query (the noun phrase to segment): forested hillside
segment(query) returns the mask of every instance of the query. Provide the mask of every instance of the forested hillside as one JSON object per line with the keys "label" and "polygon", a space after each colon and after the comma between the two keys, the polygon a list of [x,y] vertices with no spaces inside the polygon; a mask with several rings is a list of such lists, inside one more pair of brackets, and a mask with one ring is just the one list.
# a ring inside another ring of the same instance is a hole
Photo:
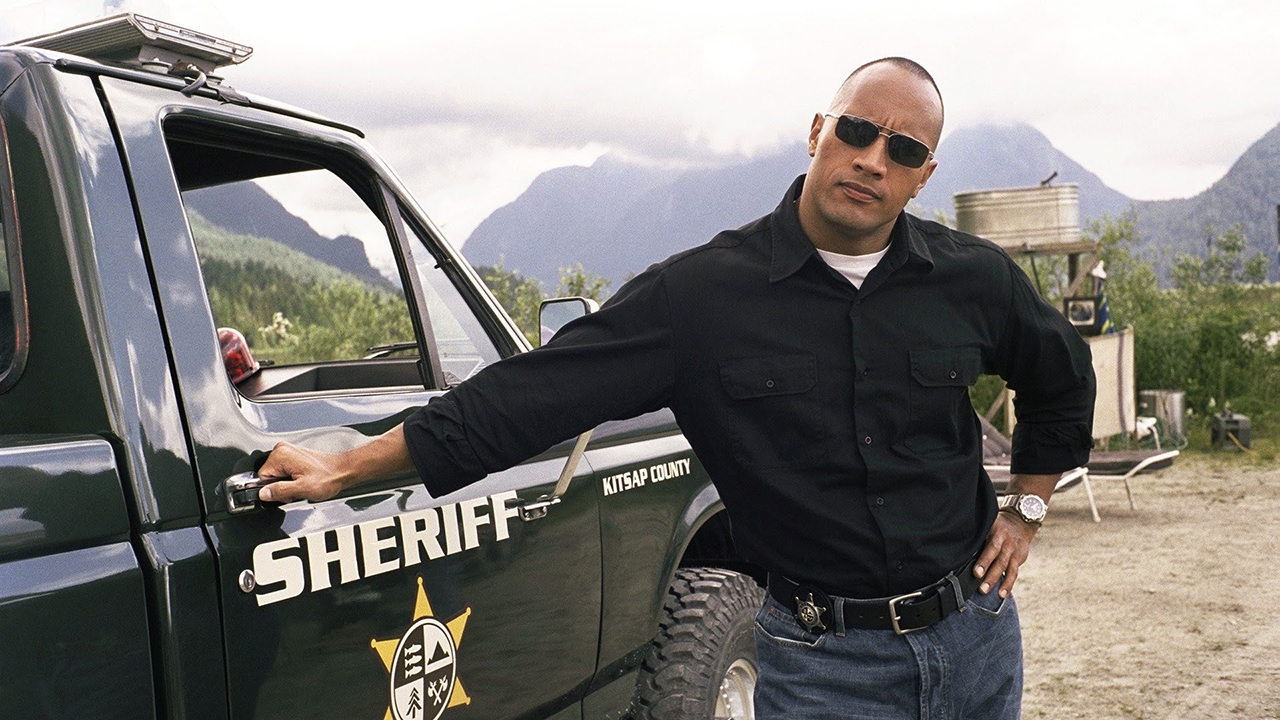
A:
{"label": "forested hillside", "polygon": [[363,357],[372,346],[413,339],[414,335],[403,295],[388,283],[359,278],[271,240],[227,231],[191,212],[191,223],[216,325],[240,330],[249,342],[257,359],[287,364]]}
{"label": "forested hillside", "polygon": [[246,181],[188,191],[182,195],[187,206],[216,226],[236,234],[273,238],[288,247],[331,266],[373,282],[382,281],[383,277],[370,263],[363,244],[354,237],[342,236],[331,238],[320,235],[307,221],[289,212],[281,203],[255,182]]}

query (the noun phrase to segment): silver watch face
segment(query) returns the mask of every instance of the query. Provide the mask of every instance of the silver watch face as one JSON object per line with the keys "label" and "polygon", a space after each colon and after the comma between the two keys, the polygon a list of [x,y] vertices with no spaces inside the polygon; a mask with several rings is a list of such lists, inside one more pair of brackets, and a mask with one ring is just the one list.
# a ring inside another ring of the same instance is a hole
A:
{"label": "silver watch face", "polygon": [[1030,522],[1038,522],[1042,521],[1047,513],[1047,506],[1043,499],[1036,495],[1032,494],[1028,494],[1020,497],[1017,504],[1017,509],[1020,515],[1026,520]]}

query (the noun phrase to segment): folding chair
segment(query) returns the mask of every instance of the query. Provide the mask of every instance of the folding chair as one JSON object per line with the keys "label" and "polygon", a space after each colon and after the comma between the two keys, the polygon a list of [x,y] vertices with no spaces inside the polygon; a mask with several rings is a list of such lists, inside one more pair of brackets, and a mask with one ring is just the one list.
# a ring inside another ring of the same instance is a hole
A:
{"label": "folding chair", "polygon": [[[1089,477],[1102,478],[1119,478],[1123,480],[1131,509],[1137,510],[1129,480],[1136,475],[1170,467],[1179,454],[1178,450],[1157,450],[1093,452],[1086,466],[1074,469],[1064,474],[1055,487],[1055,492],[1067,489],[1078,484],[1084,484],[1094,522],[1100,521]],[[983,418],[979,417],[982,427],[984,446],[984,466],[990,475],[998,493],[1004,493],[1009,479],[1009,465],[1012,447],[1011,442]]]}
{"label": "folding chair", "polygon": [[1098,478],[1119,478],[1123,480],[1131,510],[1137,510],[1130,483],[1132,477],[1147,472],[1152,472],[1169,467],[1180,453],[1177,449],[1161,451],[1126,451],[1093,453],[1087,466],[1089,473]]}

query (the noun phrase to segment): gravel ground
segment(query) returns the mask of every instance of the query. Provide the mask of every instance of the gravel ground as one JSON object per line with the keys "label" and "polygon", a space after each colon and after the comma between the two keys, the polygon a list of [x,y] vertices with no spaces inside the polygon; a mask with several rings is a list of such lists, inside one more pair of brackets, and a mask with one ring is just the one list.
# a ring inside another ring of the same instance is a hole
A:
{"label": "gravel ground", "polygon": [[1082,485],[1056,496],[1015,589],[1023,625],[1026,678],[1024,718],[1280,718],[1280,464],[1255,462],[1239,456],[1183,455],[1172,468],[1132,480],[1137,511],[1129,509],[1122,481],[1097,478],[1092,483],[1102,522],[1094,524]]}

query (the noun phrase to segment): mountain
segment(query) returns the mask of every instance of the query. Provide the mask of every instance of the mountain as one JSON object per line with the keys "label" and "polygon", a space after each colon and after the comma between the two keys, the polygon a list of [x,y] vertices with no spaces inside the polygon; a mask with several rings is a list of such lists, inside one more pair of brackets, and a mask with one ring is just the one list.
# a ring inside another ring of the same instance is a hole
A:
{"label": "mountain", "polygon": [[187,213],[201,263],[213,261],[229,264],[253,261],[293,281],[329,286],[338,283],[354,284],[384,298],[397,290],[382,278],[370,279],[340,269],[269,238],[231,232],[210,222],[197,211],[193,210]]}
{"label": "mountain", "polygon": [[319,234],[304,220],[288,212],[280,203],[257,184],[250,182],[241,182],[190,191],[184,194],[184,200],[213,225],[233,234],[271,238],[292,249],[375,284],[390,287],[388,280],[370,264],[362,243],[356,238],[345,235],[334,238],[327,238]]}
{"label": "mountain", "polygon": [[[588,271],[617,281],[683,249],[704,243],[721,229],[737,227],[773,210],[792,179],[806,170],[809,160],[803,143],[798,143],[750,161],[667,174],[606,156],[590,167],[557,168],[539,176],[525,193],[481,223],[463,246],[463,253],[472,264],[493,265],[502,257],[506,267],[536,277],[554,290],[560,268],[581,262]],[[939,209],[953,217],[952,194],[958,191],[1035,185],[1057,170],[1056,182],[1077,182],[1080,186],[1082,221],[1127,210],[1133,202],[1054,148],[1048,139],[1029,125],[960,128],[946,138],[937,152],[940,165],[910,210],[928,218]]]}
{"label": "mountain", "polygon": [[473,265],[496,265],[501,257],[506,267],[541,280],[553,291],[559,280],[559,269],[581,262],[587,270],[617,282],[678,251],[704,243],[723,228],[741,226],[773,208],[792,179],[806,168],[807,158],[801,145],[784,152],[725,167],[703,168],[681,171],[657,169],[604,156],[591,166],[560,168],[541,174],[524,194],[483,221],[466,241],[462,252]]}
{"label": "mountain", "polygon": [[621,267],[625,260],[611,260],[606,243],[625,214],[646,192],[673,179],[676,172],[620,161],[605,155],[589,167],[574,166],[558,168],[542,173],[516,201],[496,210],[473,231],[464,245],[464,254],[473,265],[496,265],[502,261],[507,269],[540,279],[554,287],[558,280],[558,269],[580,261],[597,274],[605,274],[604,266]]}
{"label": "mountain", "polygon": [[[605,155],[589,167],[564,167],[544,172],[513,202],[495,211],[474,230],[462,250],[472,264],[493,266],[501,260],[507,268],[537,278],[554,291],[561,269],[581,262],[587,270],[617,282],[676,252],[705,242],[721,229],[736,227],[772,210],[792,179],[807,168],[808,157],[801,143],[750,160],[686,170],[654,167]],[[952,193],[959,191],[1036,185],[1056,170],[1055,182],[1079,183],[1082,224],[1105,213],[1113,216],[1135,208],[1142,241],[1160,261],[1158,267],[1166,277],[1173,256],[1181,252],[1204,255],[1206,223],[1221,231],[1239,222],[1249,240],[1249,255],[1258,250],[1272,259],[1270,279],[1280,278],[1276,255],[1277,205],[1280,201],[1280,124],[1252,145],[1219,181],[1192,198],[1133,202],[1058,150],[1043,134],[1026,125],[987,126],[959,128],[946,137],[938,151],[939,166],[911,210],[926,217],[939,210],[953,216]],[[186,193],[189,204],[212,223],[234,234],[268,237],[380,287],[393,287],[369,262],[362,244],[352,237],[324,238],[254,183],[242,183]]]}
{"label": "mountain", "polygon": [[795,177],[805,171],[809,160],[804,145],[797,144],[782,151],[728,167],[695,170],[684,173],[669,183],[649,190],[632,205],[605,244],[596,246],[599,253],[615,252],[621,262],[605,271],[597,271],[584,259],[583,264],[587,269],[607,277],[619,277],[627,272],[636,272],[679,251],[705,243],[723,229],[739,227],[773,210]]}
{"label": "mountain", "polygon": [[1268,278],[1273,281],[1280,278],[1280,265],[1277,261],[1278,206],[1280,202],[1280,125],[1277,125],[1245,151],[1222,178],[1204,191],[1190,198],[1137,203],[1139,233],[1146,243],[1164,252],[1156,266],[1167,272],[1173,256],[1182,253],[1204,256],[1206,249],[1206,225],[1211,225],[1218,233],[1237,223],[1241,224],[1248,242],[1247,257],[1258,251],[1271,259]]}
{"label": "mountain", "polygon": [[1036,185],[1056,172],[1053,184],[1078,183],[1081,223],[1105,214],[1117,215],[1127,210],[1132,202],[1128,197],[1109,187],[1099,178],[1054,147],[1047,137],[1029,125],[1013,125],[983,125],[956,129],[942,142],[936,155],[939,165],[915,202],[920,208],[930,211],[942,210],[954,218],[953,197],[955,192],[1031,186]]}

